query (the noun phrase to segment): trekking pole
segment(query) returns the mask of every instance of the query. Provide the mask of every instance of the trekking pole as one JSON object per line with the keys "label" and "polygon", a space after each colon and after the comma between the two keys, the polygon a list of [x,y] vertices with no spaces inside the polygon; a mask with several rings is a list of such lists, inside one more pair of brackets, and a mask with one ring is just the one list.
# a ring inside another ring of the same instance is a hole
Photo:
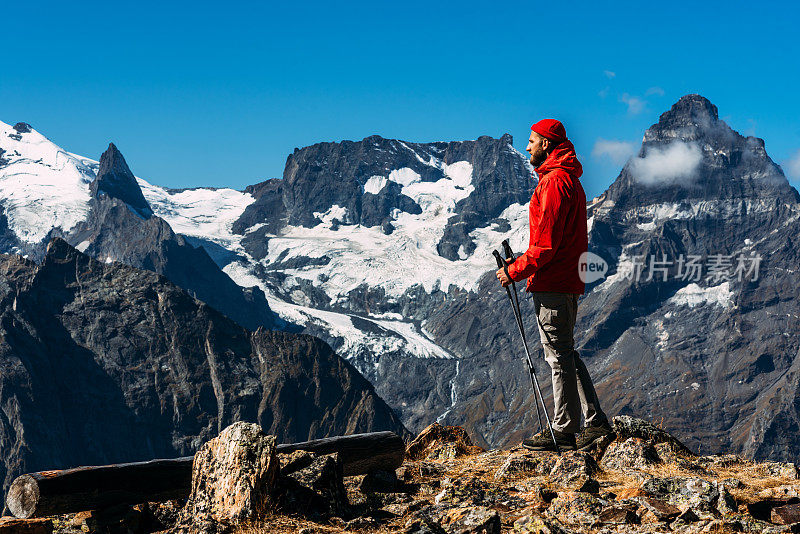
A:
{"label": "trekking pole", "polygon": [[[521,314],[516,286],[514,281],[511,281],[511,285],[513,289],[513,300],[512,298],[512,294],[506,286],[508,296],[511,301],[513,311],[524,343],[527,349],[527,337],[525,333],[523,320]],[[540,404],[539,399],[536,397],[536,408],[539,433],[544,430],[542,423]],[[533,374],[534,370],[529,357],[527,363],[528,363],[529,373]],[[509,260],[513,260],[513,254],[509,255],[506,249],[506,255]],[[503,243],[504,247],[507,246],[505,240]],[[531,381],[535,391],[537,390]]]}
{"label": "trekking pole", "polygon": [[[517,323],[523,342],[528,364],[529,372],[534,390],[535,401],[537,402],[537,416],[538,414],[538,402],[541,402],[550,434],[553,441],[556,453],[560,453],[560,451],[553,431],[552,426],[536,375],[527,342],[521,317],[521,310],[514,303],[510,289],[506,286],[507,295],[517,318]],[[492,251],[496,259],[499,268],[505,268],[506,264],[497,250]],[[514,285],[515,292],[517,291]]]}

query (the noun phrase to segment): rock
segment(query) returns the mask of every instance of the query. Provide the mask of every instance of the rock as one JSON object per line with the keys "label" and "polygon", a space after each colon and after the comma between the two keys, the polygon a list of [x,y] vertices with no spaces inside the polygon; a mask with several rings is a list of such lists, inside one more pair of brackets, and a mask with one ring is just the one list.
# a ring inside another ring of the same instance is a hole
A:
{"label": "rock", "polygon": [[637,524],[641,521],[638,515],[630,506],[612,505],[603,509],[598,516],[595,525],[611,524]]}
{"label": "rock", "polygon": [[49,519],[20,519],[4,517],[0,519],[0,534],[52,534],[53,530],[53,522]]}
{"label": "rock", "polygon": [[666,501],[658,498],[648,497],[639,497],[635,499],[644,510],[649,513],[652,517],[658,521],[669,521],[681,514],[680,509]]}
{"label": "rock", "polygon": [[435,478],[443,476],[444,470],[440,465],[428,462],[420,462],[418,466],[418,472],[420,477],[427,478]]}
{"label": "rock", "polygon": [[365,493],[391,493],[400,490],[401,485],[394,471],[389,472],[383,470],[379,470],[367,474],[363,478],[359,486],[359,490]]}
{"label": "rock", "polygon": [[642,491],[649,496],[666,500],[672,504],[682,507],[691,506],[698,510],[708,511],[713,510],[719,497],[719,491],[716,484],[700,478],[689,478],[674,477],[670,478],[655,478],[642,484]]}
{"label": "rock", "polygon": [[615,433],[617,434],[617,440],[622,441],[632,437],[641,439],[651,445],[655,445],[659,443],[666,443],[672,446],[674,450],[680,454],[693,455],[693,453],[682,443],[678,439],[647,421],[629,416],[623,415],[614,417],[612,421]]}
{"label": "rock", "polygon": [[764,521],[770,521],[772,510],[779,507],[795,504],[800,501],[796,499],[763,499],[763,500],[752,502],[746,504],[746,510],[753,518]]}
{"label": "rock", "polygon": [[450,480],[449,478],[443,479],[441,484],[443,488],[435,497],[435,504],[443,503],[450,506],[457,505],[461,506],[466,505],[481,505],[485,506],[494,505],[506,501],[513,500],[504,488],[490,484],[478,478],[472,477],[466,477]]}
{"label": "rock", "polygon": [[660,460],[656,451],[652,446],[640,438],[631,437],[623,441],[618,440],[611,443],[606,449],[603,455],[600,463],[605,467],[620,470],[628,468],[635,468],[640,469],[650,466],[659,462]]}
{"label": "rock", "polygon": [[800,523],[800,503],[792,504],[776,507],[772,509],[771,514],[770,521],[777,524],[786,525],[796,523]]}
{"label": "rock", "polygon": [[673,530],[677,527],[683,524],[684,525],[694,523],[700,521],[700,517],[690,508],[688,508],[680,513],[671,524]]}
{"label": "rock", "polygon": [[404,534],[447,534],[445,530],[436,518],[441,513],[441,509],[431,506],[427,506],[414,512],[405,524]]}
{"label": "rock", "polygon": [[730,515],[738,513],[738,506],[735,499],[728,490],[726,484],[718,483],[719,496],[716,507],[719,512],[724,515]]}
{"label": "rock", "polygon": [[580,492],[571,493],[571,491],[560,495],[551,504],[546,512],[547,516],[555,518],[565,523],[573,525],[589,525],[595,523],[603,509],[608,507],[609,503],[591,494]]}
{"label": "rock", "polygon": [[195,455],[192,474],[192,489],[181,519],[182,524],[217,523],[223,525],[236,524],[244,520],[260,517],[266,512],[271,504],[279,465],[276,453],[276,437],[266,435],[257,424],[238,422],[226,428],[220,435],[203,445]]}
{"label": "rock", "polygon": [[785,498],[795,498],[800,497],[800,486],[794,484],[789,485],[785,485],[773,487],[762,490],[758,493],[758,497],[765,499],[774,498],[778,499]]}
{"label": "rock", "polygon": [[557,461],[555,456],[550,453],[530,453],[520,456],[510,455],[494,475],[495,479],[503,478],[521,474],[530,473],[537,475],[546,475],[550,473]]}
{"label": "rock", "polygon": [[403,482],[410,482],[413,478],[411,471],[408,466],[404,465],[395,470],[395,475],[397,479]]}
{"label": "rock", "polygon": [[579,491],[596,492],[599,488],[599,484],[592,477],[601,470],[600,469],[593,457],[587,453],[573,451],[562,454],[559,458],[549,474],[549,478],[552,483],[565,488]]}
{"label": "rock", "polygon": [[154,530],[161,530],[173,528],[179,523],[181,511],[186,503],[180,500],[172,500],[163,502],[153,503],[149,503],[150,512],[152,516],[152,521],[154,524]]}
{"label": "rock", "polygon": [[447,512],[443,518],[442,523],[445,527],[448,534],[501,534],[501,521],[498,512],[482,506],[453,509]]}
{"label": "rock", "polygon": [[428,501],[424,499],[415,499],[410,502],[400,503],[394,503],[383,507],[382,509],[398,516],[403,516],[417,511],[428,504]]}
{"label": "rock", "polygon": [[311,464],[314,458],[312,454],[306,451],[299,450],[286,454],[282,454],[278,456],[280,463],[280,475],[287,475],[296,471],[304,468]]}
{"label": "rock", "polygon": [[706,525],[703,528],[701,532],[741,532],[744,528],[741,522],[737,520],[732,520],[716,519],[711,521]]}
{"label": "rock", "polygon": [[676,447],[669,443],[656,443],[653,447],[662,463],[677,463],[680,457],[679,451],[676,450]]}
{"label": "rock", "polygon": [[133,506],[121,505],[99,510],[82,512],[75,515],[72,520],[72,525],[89,532],[137,532],[154,530],[160,526],[151,513],[148,504]]}
{"label": "rock", "polygon": [[295,513],[314,518],[321,518],[333,516],[350,516],[350,507],[343,481],[343,474],[342,465],[338,453],[323,455],[311,454],[312,460],[307,466],[280,477],[278,484],[278,494],[279,508],[285,513]]}
{"label": "rock", "polygon": [[[767,526],[758,532],[762,534],[773,534],[796,533],[800,533],[800,523],[795,523],[790,525],[774,526]],[[754,530],[750,530],[750,532],[754,532]]]}
{"label": "rock", "polygon": [[450,459],[462,456],[481,453],[485,450],[473,445],[465,430],[461,427],[455,426],[444,426],[437,423],[433,423],[422,431],[408,446],[406,452],[406,459],[412,460],[429,459]]}

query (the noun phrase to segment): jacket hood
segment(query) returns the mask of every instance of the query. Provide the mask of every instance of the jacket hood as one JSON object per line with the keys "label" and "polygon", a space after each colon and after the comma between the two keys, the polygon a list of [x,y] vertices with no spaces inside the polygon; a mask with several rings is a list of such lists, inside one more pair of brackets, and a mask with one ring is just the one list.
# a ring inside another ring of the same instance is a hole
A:
{"label": "jacket hood", "polygon": [[534,170],[540,177],[557,169],[561,169],[568,173],[572,178],[579,178],[582,174],[582,166],[577,158],[573,144],[568,140],[561,143],[552,151],[541,165]]}

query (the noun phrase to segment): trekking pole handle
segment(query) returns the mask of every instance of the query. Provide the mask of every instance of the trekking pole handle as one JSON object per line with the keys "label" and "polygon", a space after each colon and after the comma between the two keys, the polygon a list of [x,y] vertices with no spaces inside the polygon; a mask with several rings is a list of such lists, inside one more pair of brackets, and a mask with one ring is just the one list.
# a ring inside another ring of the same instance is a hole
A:
{"label": "trekking pole handle", "polygon": [[505,263],[502,258],[499,252],[495,249],[494,251],[493,249],[493,254],[497,262],[498,267],[501,268],[505,267]]}
{"label": "trekking pole handle", "polygon": [[509,243],[508,239],[504,239],[502,243],[502,246],[508,260],[512,260],[514,259],[514,255]]}

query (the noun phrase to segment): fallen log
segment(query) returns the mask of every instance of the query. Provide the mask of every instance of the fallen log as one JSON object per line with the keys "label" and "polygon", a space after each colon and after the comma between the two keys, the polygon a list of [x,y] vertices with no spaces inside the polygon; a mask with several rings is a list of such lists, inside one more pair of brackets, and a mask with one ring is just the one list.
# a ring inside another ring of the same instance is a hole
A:
{"label": "fallen log", "polygon": [[[163,501],[188,497],[191,487],[193,456],[182,458],[97,466],[87,466],[61,470],[42,471],[19,476],[11,484],[6,499],[8,509],[18,518],[44,517],[89,510],[97,510],[116,505]],[[364,474],[377,470],[392,470],[402,465],[405,449],[404,441],[396,434],[388,431],[326,438],[300,443],[277,445],[277,452],[282,454],[302,450],[320,454],[339,453],[345,476]]]}
{"label": "fallen log", "polygon": [[338,437],[333,437],[292,444],[281,444],[277,446],[277,453],[288,453],[300,450],[322,454],[338,453],[343,466],[344,476],[352,476],[366,474],[372,471],[381,470],[394,470],[402,465],[405,452],[405,445],[402,439],[394,432],[387,431]]}

